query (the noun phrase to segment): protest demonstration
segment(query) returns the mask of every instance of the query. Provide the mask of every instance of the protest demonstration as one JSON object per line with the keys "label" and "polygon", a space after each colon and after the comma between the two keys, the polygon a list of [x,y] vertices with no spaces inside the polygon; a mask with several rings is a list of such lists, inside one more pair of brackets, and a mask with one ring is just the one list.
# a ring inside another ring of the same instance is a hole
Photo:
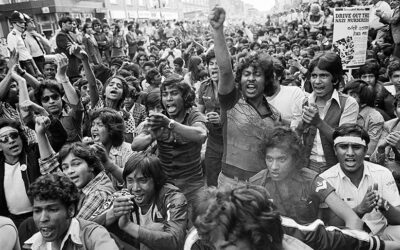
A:
{"label": "protest demonstration", "polygon": [[0,182],[0,250],[320,250],[400,250],[400,0],[58,0],[0,0]]}

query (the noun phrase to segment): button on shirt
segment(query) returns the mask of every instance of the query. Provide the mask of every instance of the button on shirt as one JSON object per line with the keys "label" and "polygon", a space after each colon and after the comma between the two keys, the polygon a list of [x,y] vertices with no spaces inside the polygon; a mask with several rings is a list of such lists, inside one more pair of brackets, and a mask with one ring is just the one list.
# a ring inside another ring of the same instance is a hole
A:
{"label": "button on shirt", "polygon": [[37,57],[44,56],[45,52],[43,46],[41,45],[39,40],[30,33],[29,32],[25,32],[25,42],[26,46],[32,57]]}
{"label": "button on shirt", "polygon": [[[339,126],[343,124],[349,123],[356,124],[359,111],[359,107],[355,99],[349,96],[346,101],[345,106],[341,115],[339,123]],[[314,140],[312,149],[310,159],[316,162],[322,163],[326,162],[323,149],[319,131],[318,129]],[[333,101],[337,102],[341,108],[340,104],[339,95],[336,89],[332,94],[331,98],[326,104],[322,111],[319,111],[320,118],[323,120],[331,105]],[[309,97],[309,103],[316,103],[316,97],[314,92],[312,92]]]}
{"label": "button on shirt", "polygon": [[[364,173],[358,187],[355,186],[342,170],[339,163],[335,165],[320,175],[320,176],[328,181],[336,190],[336,192],[340,198],[344,200],[352,209],[361,203],[367,191],[368,187],[373,186],[376,182],[378,185],[378,193],[393,206],[395,207],[400,205],[400,196],[394,179],[390,171],[384,167],[376,164],[364,161]],[[388,224],[386,219],[381,212],[374,209],[369,213],[365,214],[362,219],[368,226],[371,230],[373,234],[378,234],[385,229]]]}
{"label": "button on shirt", "polygon": [[15,49],[19,52],[19,61],[24,61],[33,59],[29,51],[26,46],[23,38],[22,37],[22,33],[15,29],[14,29],[8,34],[7,39],[8,48],[12,51]]}

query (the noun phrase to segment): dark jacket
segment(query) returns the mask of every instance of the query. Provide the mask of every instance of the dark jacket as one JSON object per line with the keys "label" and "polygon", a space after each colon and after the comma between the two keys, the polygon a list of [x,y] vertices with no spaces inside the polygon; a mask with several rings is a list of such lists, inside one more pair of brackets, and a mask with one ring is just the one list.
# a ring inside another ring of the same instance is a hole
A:
{"label": "dark jacket", "polygon": [[79,58],[78,58],[74,55],[69,53],[69,49],[68,43],[76,44],[76,41],[68,34],[64,31],[62,30],[57,34],[56,39],[56,44],[57,46],[56,53],[63,53],[68,57],[69,61],[67,72],[68,77],[71,78],[79,77],[80,78],[79,66],[81,62]]}

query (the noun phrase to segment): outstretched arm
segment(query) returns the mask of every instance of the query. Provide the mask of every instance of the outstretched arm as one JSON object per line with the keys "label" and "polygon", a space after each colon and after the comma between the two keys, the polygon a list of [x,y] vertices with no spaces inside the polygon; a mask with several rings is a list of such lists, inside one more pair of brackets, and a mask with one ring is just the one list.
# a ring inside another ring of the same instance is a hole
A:
{"label": "outstretched arm", "polygon": [[218,89],[219,94],[224,95],[231,93],[234,88],[234,76],[231,63],[230,55],[228,49],[226,45],[225,38],[223,30],[223,25],[225,20],[226,14],[225,10],[220,7],[215,7],[211,12],[209,16],[209,22],[213,29],[214,37],[214,44],[215,52],[217,63],[219,67],[220,75]]}

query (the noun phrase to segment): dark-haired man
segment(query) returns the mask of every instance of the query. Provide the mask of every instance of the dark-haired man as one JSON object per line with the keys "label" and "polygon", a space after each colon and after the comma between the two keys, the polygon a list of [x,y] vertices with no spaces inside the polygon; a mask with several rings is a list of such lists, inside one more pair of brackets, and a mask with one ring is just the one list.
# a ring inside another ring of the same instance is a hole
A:
{"label": "dark-haired man", "polygon": [[368,226],[373,235],[379,235],[382,239],[389,240],[400,241],[400,196],[394,179],[391,172],[387,168],[363,160],[367,152],[369,140],[369,135],[361,126],[354,124],[345,124],[335,129],[333,136],[335,151],[339,162],[328,170],[321,174],[321,177],[327,180],[335,189],[338,196],[348,204]]}
{"label": "dark-haired man", "polygon": [[200,112],[192,108],[195,100],[195,93],[191,86],[185,82],[181,76],[173,74],[165,79],[160,88],[161,94],[161,102],[164,108],[165,114],[157,112],[150,113],[145,125],[148,129],[143,131],[135,137],[132,143],[132,149],[136,151],[145,150],[153,141],[157,140],[158,151],[158,155],[160,159],[162,168],[166,175],[168,180],[181,189],[190,205],[195,197],[195,193],[204,186],[204,178],[201,163],[201,148],[207,136],[207,130],[205,126],[205,118]]}
{"label": "dark-haired man", "polygon": [[58,53],[63,53],[68,56],[69,63],[67,73],[68,77],[72,80],[77,79],[75,78],[80,78],[79,66],[81,62],[79,58],[74,55],[74,51],[80,51],[76,49],[79,47],[76,41],[71,35],[70,33],[73,27],[72,25],[73,19],[67,16],[61,18],[58,23],[61,29],[61,31],[57,34],[56,39],[57,48],[56,51]]}
{"label": "dark-haired man", "polygon": [[50,174],[38,178],[30,187],[28,194],[33,206],[33,219],[36,227],[38,228],[39,232],[35,234],[25,242],[25,248],[34,250],[55,249],[75,249],[79,248],[90,250],[117,250],[118,248],[115,242],[110,236],[106,229],[96,223],[74,218],[79,199],[79,192],[76,186],[68,177],[58,174]]}

